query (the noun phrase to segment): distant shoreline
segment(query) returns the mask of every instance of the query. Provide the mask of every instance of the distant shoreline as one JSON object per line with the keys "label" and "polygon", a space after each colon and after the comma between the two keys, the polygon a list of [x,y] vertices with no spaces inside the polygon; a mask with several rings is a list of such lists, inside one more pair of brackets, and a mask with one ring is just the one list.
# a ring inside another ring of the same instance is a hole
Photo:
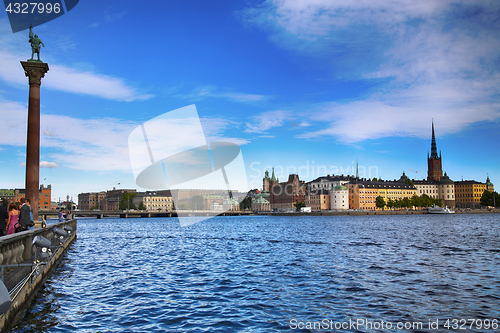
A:
{"label": "distant shoreline", "polygon": [[[280,213],[266,212],[256,213],[256,215],[283,216],[355,216],[378,215],[416,215],[429,214],[428,212],[427,210],[417,210],[415,211],[409,210],[407,211],[346,211],[334,212],[328,211],[307,213],[303,212]],[[455,211],[455,214],[481,214],[500,213],[499,208],[494,210],[481,210],[459,211]],[[431,215],[449,215],[447,214],[430,214]]]}

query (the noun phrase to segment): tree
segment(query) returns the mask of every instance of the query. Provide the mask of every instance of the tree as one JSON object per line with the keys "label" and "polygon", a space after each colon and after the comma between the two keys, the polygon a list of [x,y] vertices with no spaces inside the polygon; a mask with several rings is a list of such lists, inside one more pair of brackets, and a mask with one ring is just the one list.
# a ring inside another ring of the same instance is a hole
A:
{"label": "tree", "polygon": [[142,201],[141,201],[138,206],[138,209],[141,210],[145,210],[146,209]]}
{"label": "tree", "polygon": [[305,203],[300,201],[301,202],[296,202],[294,205],[297,211],[300,211],[302,207],[305,207]]}
{"label": "tree", "polygon": [[418,197],[415,193],[410,200],[410,202],[411,206],[418,207],[420,207],[420,197]]}
{"label": "tree", "polygon": [[6,198],[2,198],[1,201],[1,203],[4,207],[8,207],[9,203],[9,202]]}
{"label": "tree", "polygon": [[376,177],[373,177],[372,181],[376,182],[377,181],[378,181]]}
{"label": "tree", "polygon": [[128,193],[123,193],[120,199],[119,204],[119,209],[121,210],[134,209],[136,208],[132,201],[133,197],[137,194],[132,192],[126,192]]}
{"label": "tree", "polygon": [[241,210],[247,209],[251,209],[252,203],[252,197],[246,197],[240,202],[240,206],[239,204]]}
{"label": "tree", "polygon": [[395,207],[395,202],[391,197],[387,202],[387,206],[388,208],[392,208]]}
{"label": "tree", "polygon": [[414,182],[412,180],[408,179],[406,179],[405,183],[410,185],[414,186]]}
{"label": "tree", "polygon": [[66,206],[66,210],[71,210],[72,208],[72,203],[67,203]]}
{"label": "tree", "polygon": [[402,202],[400,198],[397,198],[394,202],[394,208],[400,209],[402,206]]}
{"label": "tree", "polygon": [[180,203],[179,206],[179,210],[189,210],[190,208],[189,204],[185,203]]}
{"label": "tree", "polygon": [[481,197],[480,201],[481,205],[485,206],[496,207],[500,207],[500,195],[496,192],[484,191]]}
{"label": "tree", "polygon": [[402,199],[402,207],[409,208],[412,206],[411,203],[410,199],[406,197]]}
{"label": "tree", "polygon": [[381,196],[378,196],[376,199],[376,206],[381,209],[385,209],[384,208],[386,205],[385,199]]}
{"label": "tree", "polygon": [[196,195],[192,197],[191,196],[190,204],[191,202],[190,207],[194,208],[192,209],[194,210],[204,210],[205,208],[205,201],[202,195]]}
{"label": "tree", "polygon": [[422,194],[421,199],[420,207],[429,207],[433,206],[434,202],[433,198],[430,197],[426,194]]}

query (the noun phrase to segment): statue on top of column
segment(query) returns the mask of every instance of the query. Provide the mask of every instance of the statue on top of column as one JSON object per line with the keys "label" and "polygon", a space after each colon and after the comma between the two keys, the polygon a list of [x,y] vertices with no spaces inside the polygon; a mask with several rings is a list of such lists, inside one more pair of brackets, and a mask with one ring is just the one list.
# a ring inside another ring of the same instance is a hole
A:
{"label": "statue on top of column", "polygon": [[[30,61],[41,61],[40,58],[40,46],[41,44],[44,48],[45,47],[42,41],[38,37],[35,33],[35,35],[33,35],[32,26],[30,23],[29,39],[30,37],[29,42],[31,43],[32,53],[31,59],[27,60]],[[38,60],[33,59],[33,57],[36,52],[38,59]]]}

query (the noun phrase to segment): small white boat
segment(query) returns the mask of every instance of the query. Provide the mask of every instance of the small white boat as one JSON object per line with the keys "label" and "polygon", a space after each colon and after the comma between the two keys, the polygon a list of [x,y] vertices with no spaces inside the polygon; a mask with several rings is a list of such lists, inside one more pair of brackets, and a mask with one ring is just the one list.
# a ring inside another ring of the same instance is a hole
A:
{"label": "small white boat", "polygon": [[447,207],[441,208],[443,207],[439,207],[435,206],[433,207],[428,209],[428,213],[433,214],[453,214],[456,212]]}

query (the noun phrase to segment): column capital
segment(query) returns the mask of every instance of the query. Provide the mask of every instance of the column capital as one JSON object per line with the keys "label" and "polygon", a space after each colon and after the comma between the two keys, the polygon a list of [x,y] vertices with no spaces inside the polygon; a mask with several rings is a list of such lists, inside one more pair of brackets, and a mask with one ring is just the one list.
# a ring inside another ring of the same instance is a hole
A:
{"label": "column capital", "polygon": [[26,76],[29,77],[29,85],[34,84],[41,85],[41,78],[43,78],[45,74],[49,71],[49,67],[47,63],[30,61],[21,61],[21,66],[22,64]]}

